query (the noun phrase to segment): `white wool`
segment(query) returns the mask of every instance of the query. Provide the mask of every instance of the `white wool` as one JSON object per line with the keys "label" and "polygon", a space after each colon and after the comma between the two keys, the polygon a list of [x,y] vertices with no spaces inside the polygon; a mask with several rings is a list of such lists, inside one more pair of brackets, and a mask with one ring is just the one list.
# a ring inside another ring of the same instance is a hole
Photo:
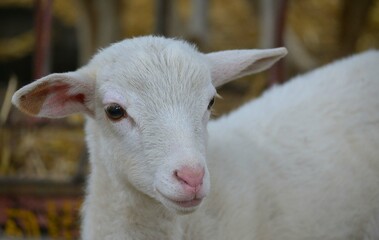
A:
{"label": "white wool", "polygon": [[[212,179],[212,188],[217,194],[217,200],[208,201],[213,205],[213,201],[221,201],[223,211],[219,219],[226,218],[226,225],[221,224],[223,230],[222,237],[226,239],[360,239],[376,230],[376,236],[367,239],[379,239],[378,231],[379,185],[379,100],[377,96],[379,88],[379,51],[370,51],[351,58],[339,61],[305,75],[297,77],[283,86],[273,88],[257,100],[248,103],[233,113],[214,122],[209,123],[209,141],[208,164]],[[369,224],[375,224],[371,231],[367,229]]]}
{"label": "white wool", "polygon": [[[54,74],[54,81],[48,76],[18,91],[12,101],[24,111],[37,116],[60,117],[70,112],[82,112],[87,114],[86,137],[90,154],[91,169],[83,211],[82,237],[86,240],[107,239],[264,239],[294,240],[299,239],[379,239],[379,96],[379,51],[371,51],[333,63],[307,74],[294,78],[284,85],[275,87],[256,100],[250,102],[228,115],[208,123],[210,113],[206,107],[216,93],[215,88],[235,78],[266,69],[287,53],[283,48],[268,50],[241,50],[202,54],[183,41],[153,37],[143,37],[117,43],[103,50],[75,74]],[[183,168],[203,168],[205,173],[198,196],[205,197],[199,207],[179,207],[169,199],[185,199],[188,193],[176,178],[175,170]],[[103,109],[113,102],[127,110],[128,117],[117,121],[109,121]],[[35,94],[41,94],[49,102],[28,104],[24,101],[35,101]],[[55,88],[56,77],[65,88]]]}

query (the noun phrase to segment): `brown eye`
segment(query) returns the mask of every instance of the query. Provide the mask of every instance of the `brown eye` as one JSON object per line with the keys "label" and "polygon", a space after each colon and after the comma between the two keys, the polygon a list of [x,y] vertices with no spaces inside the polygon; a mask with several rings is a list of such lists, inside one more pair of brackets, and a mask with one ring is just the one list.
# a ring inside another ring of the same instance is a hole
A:
{"label": "brown eye", "polygon": [[215,99],[213,97],[210,102],[209,101],[208,110],[210,110],[214,104]]}
{"label": "brown eye", "polygon": [[127,116],[127,114],[125,110],[119,105],[114,103],[110,105],[105,108],[105,111],[109,119],[115,121],[120,120],[122,118]]}

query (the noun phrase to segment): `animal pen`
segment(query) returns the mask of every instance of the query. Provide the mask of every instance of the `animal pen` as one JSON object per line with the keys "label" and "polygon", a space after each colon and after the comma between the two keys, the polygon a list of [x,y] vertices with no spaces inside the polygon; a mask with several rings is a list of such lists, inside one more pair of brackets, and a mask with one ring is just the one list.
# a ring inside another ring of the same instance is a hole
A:
{"label": "animal pen", "polygon": [[82,116],[73,116],[60,120],[39,120],[24,115],[11,106],[10,97],[21,86],[51,72],[64,72],[73,70],[87,62],[91,55],[99,49],[123,38],[151,34],[184,38],[194,43],[204,52],[227,49],[250,48],[263,48],[285,46],[289,49],[289,56],[268,73],[244,78],[219,89],[219,94],[228,101],[218,100],[216,104],[216,117],[228,112],[250,99],[258,96],[271,85],[280,84],[290,76],[315,68],[337,58],[367,49],[379,47],[379,0],[343,1],[259,0],[194,0],[190,1],[160,0],[153,1],[145,0],[78,1],[74,0],[9,0],[0,2],[0,125],[0,238],[77,239],[79,235],[79,213],[82,202],[87,168],[87,156],[82,128],[84,120]]}

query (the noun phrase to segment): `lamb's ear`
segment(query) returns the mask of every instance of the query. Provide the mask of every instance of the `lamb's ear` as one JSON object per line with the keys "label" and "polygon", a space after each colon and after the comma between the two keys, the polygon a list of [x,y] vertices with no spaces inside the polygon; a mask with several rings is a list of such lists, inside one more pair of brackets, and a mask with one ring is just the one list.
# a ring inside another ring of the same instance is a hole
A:
{"label": "lamb's ear", "polygon": [[95,80],[90,78],[84,71],[79,70],[75,72],[60,73],[58,74],[52,74],[37,80],[32,83],[27,85],[20,89],[13,95],[12,102],[22,111],[30,115],[39,117],[58,118],[64,117],[71,114],[81,112],[93,116],[94,114],[94,102]]}
{"label": "lamb's ear", "polygon": [[259,50],[232,50],[216,52],[206,54],[206,56],[210,62],[212,79],[214,86],[217,87],[222,85],[232,80],[251,74],[259,72],[265,70],[273,65],[277,61],[283,57],[287,54],[286,48],[282,47],[280,48],[269,49]]}

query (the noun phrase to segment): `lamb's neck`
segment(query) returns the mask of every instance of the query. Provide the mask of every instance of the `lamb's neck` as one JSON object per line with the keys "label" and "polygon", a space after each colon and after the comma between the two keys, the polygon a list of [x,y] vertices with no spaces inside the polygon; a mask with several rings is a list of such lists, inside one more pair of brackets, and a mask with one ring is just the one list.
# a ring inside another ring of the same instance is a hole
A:
{"label": "lamb's neck", "polygon": [[97,166],[92,168],[92,172],[90,176],[87,196],[85,200],[83,222],[83,239],[145,239],[180,239],[181,232],[180,227],[176,216],[165,209],[159,203],[138,191],[132,187],[114,183],[108,175],[106,169]]}

